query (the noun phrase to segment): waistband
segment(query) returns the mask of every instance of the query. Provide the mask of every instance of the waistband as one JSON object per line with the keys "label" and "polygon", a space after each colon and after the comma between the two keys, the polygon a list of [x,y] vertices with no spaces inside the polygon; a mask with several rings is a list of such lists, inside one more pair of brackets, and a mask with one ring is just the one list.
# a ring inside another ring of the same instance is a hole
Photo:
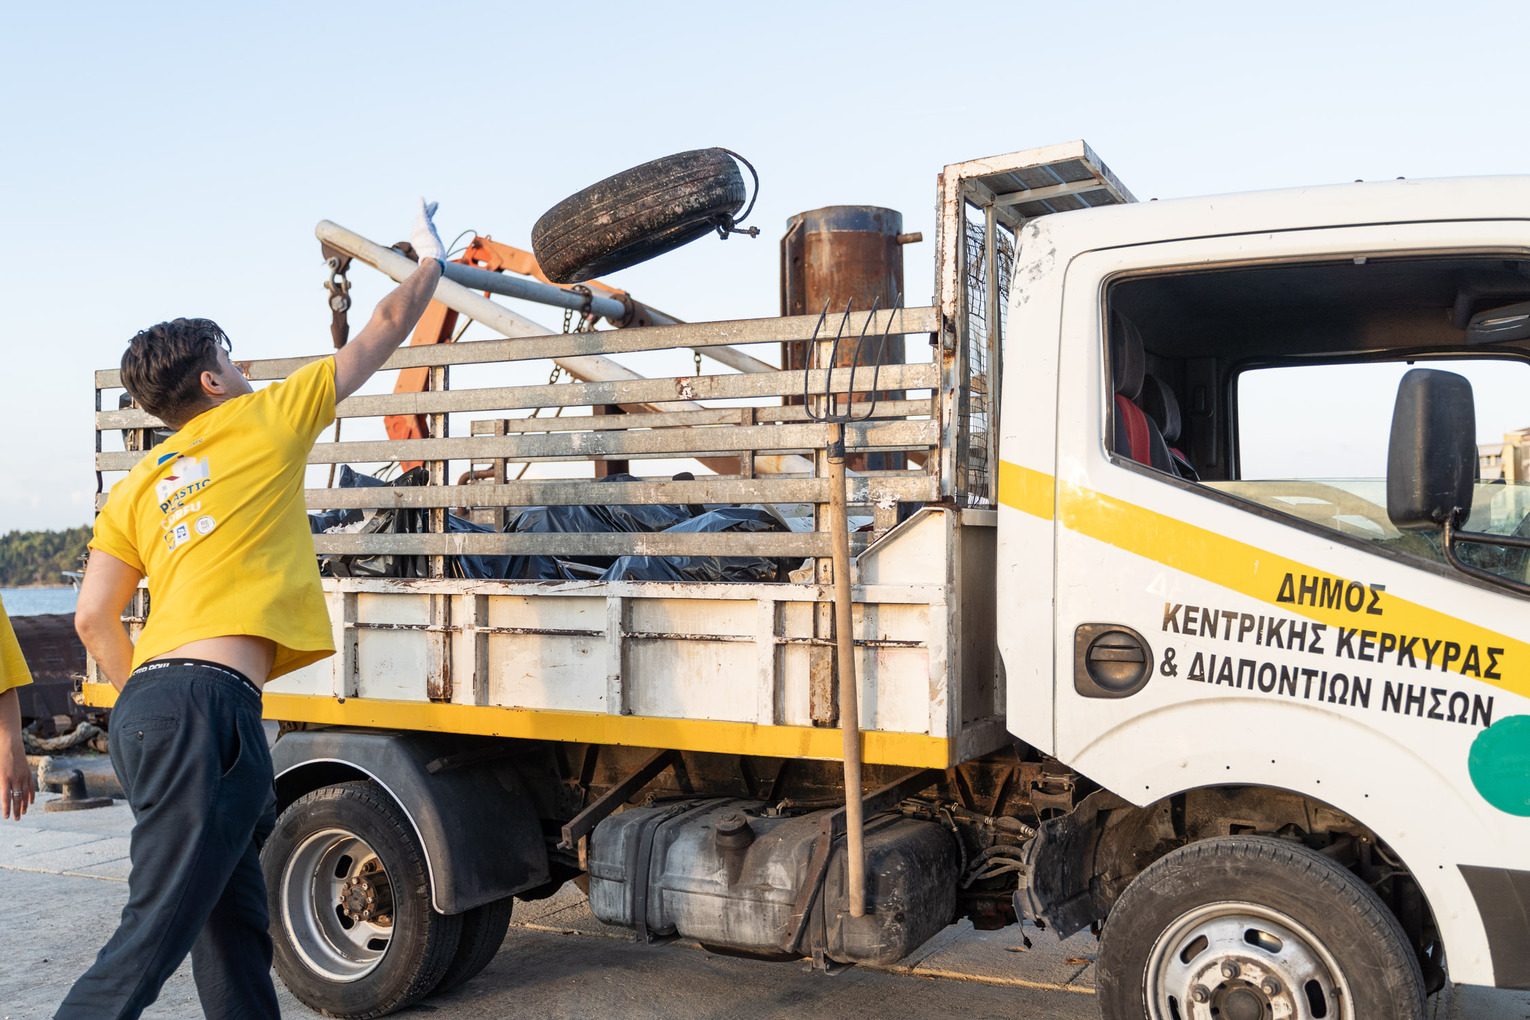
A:
{"label": "waistband", "polygon": [[261,689],[257,686],[242,672],[221,663],[195,658],[155,659],[142,664],[131,673],[129,678],[140,676],[150,676],[162,669],[187,668],[219,674],[240,684],[257,698],[261,697]]}

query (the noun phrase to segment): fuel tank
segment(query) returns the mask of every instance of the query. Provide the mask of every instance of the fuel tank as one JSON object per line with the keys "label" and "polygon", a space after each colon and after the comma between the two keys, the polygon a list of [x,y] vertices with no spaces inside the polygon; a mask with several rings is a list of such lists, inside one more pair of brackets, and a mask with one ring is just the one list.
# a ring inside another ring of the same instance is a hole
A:
{"label": "fuel tank", "polygon": [[[827,810],[788,817],[766,817],[759,802],[726,799],[681,801],[628,810],[602,821],[590,836],[589,895],[593,912],[602,922],[634,928],[649,939],[674,935],[694,939],[709,946],[760,955],[810,956],[819,953],[836,962],[889,964],[905,956],[954,920],[959,864],[953,835],[935,823],[885,813],[866,820],[865,835],[868,910],[861,919],[849,916],[842,836],[825,862],[821,854]],[[806,922],[798,921],[805,904]]]}

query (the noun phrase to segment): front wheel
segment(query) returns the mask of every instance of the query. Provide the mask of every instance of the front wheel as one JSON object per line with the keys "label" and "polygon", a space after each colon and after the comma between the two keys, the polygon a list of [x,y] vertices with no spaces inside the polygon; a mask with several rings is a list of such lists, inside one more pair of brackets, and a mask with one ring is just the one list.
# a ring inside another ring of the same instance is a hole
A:
{"label": "front wheel", "polygon": [[381,1017],[413,1003],[436,987],[452,963],[461,936],[462,917],[438,914],[431,907],[428,871],[421,846],[405,814],[383,789],[371,781],[352,781],[326,787],[301,797],[284,810],[262,851],[262,865],[267,885],[277,974],[299,1000],[326,1015],[351,1018]]}
{"label": "front wheel", "polygon": [[1300,845],[1272,837],[1240,836],[1200,841],[1165,855],[1136,877],[1111,910],[1103,932],[1100,962],[1100,996],[1103,1017],[1109,1020],[1261,1020],[1280,1017],[1295,1020],[1423,1020],[1424,987],[1416,957],[1397,920],[1368,886],[1336,863]]}

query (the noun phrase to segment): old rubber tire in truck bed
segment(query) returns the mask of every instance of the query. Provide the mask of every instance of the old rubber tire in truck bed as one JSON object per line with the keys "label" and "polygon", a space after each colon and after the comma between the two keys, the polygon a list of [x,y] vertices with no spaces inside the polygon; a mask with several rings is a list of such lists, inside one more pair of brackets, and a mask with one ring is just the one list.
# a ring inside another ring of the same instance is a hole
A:
{"label": "old rubber tire in truck bed", "polygon": [[1396,918],[1368,886],[1340,864],[1296,842],[1265,836],[1230,836],[1189,843],[1154,862],[1133,879],[1106,917],[1100,954],[1099,999],[1104,1020],[1193,1020],[1309,1016],[1337,1020],[1424,1020],[1424,986],[1415,952]]}
{"label": "old rubber tire in truck bed", "polygon": [[332,1017],[363,1018],[382,1017],[414,1003],[437,987],[458,952],[463,915],[442,915],[433,910],[425,854],[407,816],[381,786],[369,781],[350,781],[324,787],[298,798],[282,812],[260,855],[268,892],[276,972],[299,1001]]}
{"label": "old rubber tire in truck bed", "polygon": [[537,220],[532,232],[532,248],[542,271],[555,283],[567,284],[587,280],[631,266],[677,248],[730,221],[744,203],[747,191],[735,159],[721,148],[707,148],[667,156],[615,174],[561,201]]}

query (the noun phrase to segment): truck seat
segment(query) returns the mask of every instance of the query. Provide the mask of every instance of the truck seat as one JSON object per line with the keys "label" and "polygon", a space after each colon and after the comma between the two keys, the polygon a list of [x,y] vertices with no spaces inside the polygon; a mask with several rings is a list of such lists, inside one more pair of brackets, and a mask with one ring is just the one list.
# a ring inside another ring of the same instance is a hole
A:
{"label": "truck seat", "polygon": [[1175,445],[1181,437],[1182,427],[1181,411],[1175,394],[1168,384],[1155,376],[1149,374],[1144,376],[1142,390],[1138,399],[1148,418],[1156,424],[1168,449],[1175,473],[1192,481],[1199,481],[1198,474],[1187,458]]}
{"label": "truck seat", "polygon": [[1115,410],[1113,451],[1138,462],[1169,473],[1175,473],[1172,456],[1158,426],[1136,402],[1143,390],[1145,377],[1145,353],[1141,336],[1134,324],[1119,313],[1114,313],[1110,338],[1110,354]]}

